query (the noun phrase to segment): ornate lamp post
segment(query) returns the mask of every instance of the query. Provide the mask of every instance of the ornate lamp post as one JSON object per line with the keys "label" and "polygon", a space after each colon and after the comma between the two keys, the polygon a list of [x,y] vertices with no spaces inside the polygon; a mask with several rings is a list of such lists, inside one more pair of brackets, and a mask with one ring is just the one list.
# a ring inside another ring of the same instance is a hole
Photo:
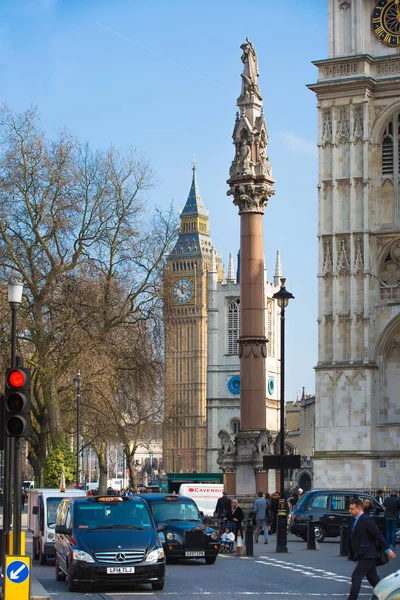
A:
{"label": "ornate lamp post", "polygon": [[280,389],[280,494],[278,514],[277,533],[277,541],[276,552],[287,553],[287,516],[284,483],[284,475],[285,463],[284,458],[285,452],[284,448],[285,428],[285,310],[290,300],[295,298],[292,294],[286,290],[285,284],[286,278],[281,278],[281,287],[279,291],[272,296],[276,299],[281,310],[281,366]]}
{"label": "ornate lamp post", "polygon": [[73,380],[75,384],[76,388],[76,398],[77,402],[76,415],[77,421],[76,444],[76,483],[78,489],[80,482],[80,402],[81,394],[80,396],[81,388],[81,383],[82,379],[79,371],[76,376]]}

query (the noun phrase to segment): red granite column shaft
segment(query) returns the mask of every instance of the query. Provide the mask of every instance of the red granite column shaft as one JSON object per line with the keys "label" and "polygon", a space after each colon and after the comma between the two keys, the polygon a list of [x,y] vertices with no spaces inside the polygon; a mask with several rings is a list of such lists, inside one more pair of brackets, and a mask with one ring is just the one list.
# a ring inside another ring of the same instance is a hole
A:
{"label": "red granite column shaft", "polygon": [[241,430],[258,430],[266,428],[266,365],[262,350],[265,345],[265,314],[264,277],[264,258],[263,243],[262,214],[247,212],[241,214],[241,265],[240,269],[241,285],[241,331],[240,335],[241,343],[240,373],[241,379]]}

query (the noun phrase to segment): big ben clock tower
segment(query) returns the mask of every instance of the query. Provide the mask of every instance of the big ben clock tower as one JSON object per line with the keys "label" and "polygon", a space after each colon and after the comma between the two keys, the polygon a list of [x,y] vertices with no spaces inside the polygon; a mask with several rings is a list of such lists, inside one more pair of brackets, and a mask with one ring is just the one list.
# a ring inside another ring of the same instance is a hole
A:
{"label": "big ben clock tower", "polygon": [[328,58],[314,62],[319,71],[318,82],[309,87],[317,94],[319,134],[319,219],[318,228],[319,250],[319,341],[316,371],[316,407],[314,473],[314,487],[351,488],[356,481],[366,488],[391,487],[398,484],[400,476],[400,405],[399,396],[400,374],[400,0],[328,0],[329,44]]}
{"label": "big ben clock tower", "polygon": [[[206,380],[207,358],[207,275],[212,255],[215,251],[210,236],[208,214],[202,202],[196,180],[196,167],[194,162],[191,188],[185,206],[180,215],[180,226],[177,242],[167,261],[164,292],[165,360],[165,409],[164,432],[164,464],[167,471],[204,472],[206,467]],[[222,278],[221,260],[217,256],[217,268]]]}

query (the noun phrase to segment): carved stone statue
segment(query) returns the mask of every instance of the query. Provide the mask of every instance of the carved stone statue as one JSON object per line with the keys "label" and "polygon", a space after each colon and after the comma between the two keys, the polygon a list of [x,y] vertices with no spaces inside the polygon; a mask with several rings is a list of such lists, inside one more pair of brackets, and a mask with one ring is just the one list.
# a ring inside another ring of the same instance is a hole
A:
{"label": "carved stone statue", "polygon": [[257,55],[253,44],[246,37],[246,42],[240,46],[243,51],[241,59],[244,65],[244,70],[241,75],[242,79],[242,88],[241,97],[245,97],[247,95],[255,95],[262,102],[262,98],[257,80],[259,75]]}
{"label": "carved stone statue", "polygon": [[222,429],[221,429],[218,434],[219,440],[220,438],[222,448],[221,451],[223,455],[234,454],[236,453],[236,449],[235,445],[232,441],[227,431]]}
{"label": "carved stone statue", "polygon": [[270,448],[272,441],[272,436],[268,429],[263,429],[260,433],[256,441],[254,450],[260,455],[269,454],[271,453]]}

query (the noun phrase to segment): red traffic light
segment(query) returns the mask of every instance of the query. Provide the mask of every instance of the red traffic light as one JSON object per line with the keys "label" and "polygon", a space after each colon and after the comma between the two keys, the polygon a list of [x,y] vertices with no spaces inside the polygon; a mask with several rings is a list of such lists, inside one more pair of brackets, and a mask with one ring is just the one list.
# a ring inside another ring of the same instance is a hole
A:
{"label": "red traffic light", "polygon": [[13,370],[8,374],[8,378],[7,380],[9,385],[16,388],[21,388],[24,386],[26,379],[24,372],[20,370]]}

